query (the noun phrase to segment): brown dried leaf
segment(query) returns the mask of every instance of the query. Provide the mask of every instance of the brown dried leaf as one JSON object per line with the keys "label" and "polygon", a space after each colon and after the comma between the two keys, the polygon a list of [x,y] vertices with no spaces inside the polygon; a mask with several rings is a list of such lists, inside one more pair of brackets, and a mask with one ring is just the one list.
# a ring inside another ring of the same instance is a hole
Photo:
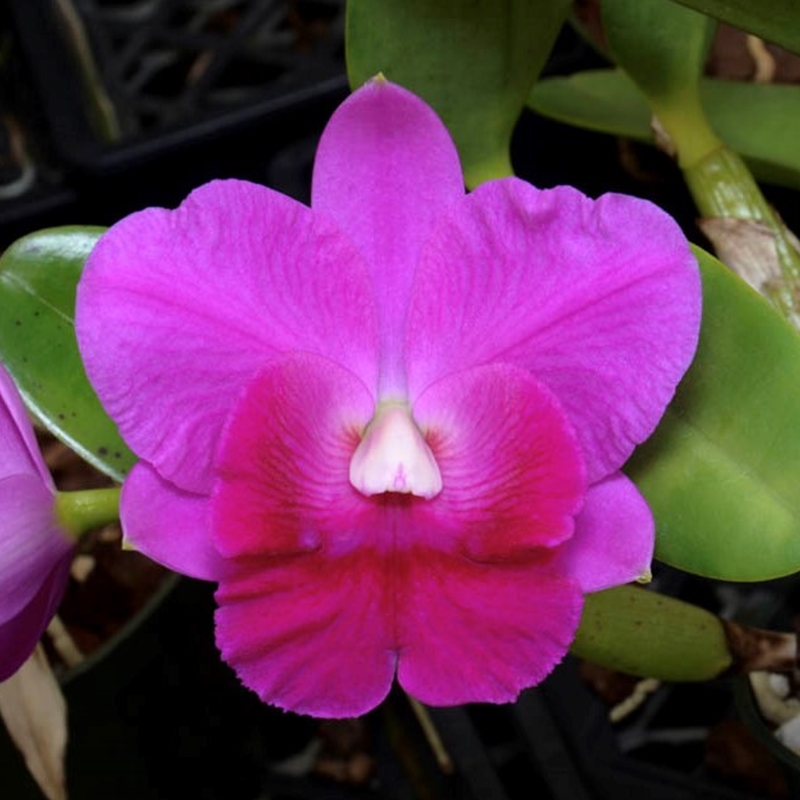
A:
{"label": "brown dried leaf", "polygon": [[705,763],[710,769],[728,780],[742,783],[750,790],[758,793],[758,797],[768,797],[784,799],[790,796],[785,774],[766,748],[759,742],[745,724],[737,720],[724,720],[710,729],[706,744]]}
{"label": "brown dried leaf", "polygon": [[4,721],[11,737],[23,755],[29,770],[48,800],[67,800],[64,760],[67,740],[67,714],[66,703],[40,644],[32,655],[15,675],[0,684],[0,716]]}

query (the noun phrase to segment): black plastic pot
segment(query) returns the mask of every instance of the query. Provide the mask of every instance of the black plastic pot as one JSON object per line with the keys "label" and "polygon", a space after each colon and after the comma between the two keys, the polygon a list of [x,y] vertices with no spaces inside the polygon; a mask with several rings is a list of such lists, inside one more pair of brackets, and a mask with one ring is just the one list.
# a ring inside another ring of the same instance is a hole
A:
{"label": "black plastic pot", "polygon": [[[662,686],[662,697],[650,699],[651,712],[646,724],[633,731],[629,725],[612,725],[608,718],[609,708],[579,679],[576,662],[570,659],[550,677],[543,687],[544,698],[568,751],[575,754],[575,763],[589,790],[589,796],[595,800],[640,800],[757,800],[763,796],[731,785],[707,769],[704,762],[705,738],[707,730],[719,720],[733,718],[735,714],[730,682],[723,681],[693,685]],[[558,800],[568,800],[569,794],[561,794]]]}
{"label": "black plastic pot", "polygon": [[292,124],[294,118],[325,98],[339,97],[347,89],[343,57],[343,0],[220,0],[212,3],[195,0],[9,0],[17,33],[31,68],[36,89],[42,101],[54,145],[65,166],[93,175],[119,172],[195,143],[268,121],[278,126]]}
{"label": "black plastic pot", "polygon": [[454,797],[476,800],[632,800],[763,800],[765,795],[728,782],[703,766],[704,735],[713,722],[735,716],[730,681],[685,688],[691,695],[690,703],[680,687],[663,687],[662,712],[653,714],[637,747],[628,724],[614,726],[608,720],[608,707],[580,680],[576,661],[568,659],[540,687],[524,692],[515,704],[507,706],[471,706],[447,709],[431,709],[432,718],[457,768],[459,791]]}
{"label": "black plastic pot", "polygon": [[[162,587],[139,613],[97,651],[63,677],[62,686],[68,705],[69,740],[67,766],[68,781],[75,797],[92,797],[91,792],[105,784],[111,795],[122,798],[145,797],[141,792],[147,788],[140,780],[141,769],[119,769],[122,754],[130,755],[134,763],[140,756],[129,729],[120,722],[121,710],[117,701],[120,694],[150,662],[159,645],[159,617],[177,587],[177,577],[166,579]],[[4,728],[0,725],[0,772],[3,776],[4,793],[16,800],[41,800],[42,794],[29,774]]]}
{"label": "black plastic pot", "polygon": [[[67,753],[67,779],[71,800],[110,798],[117,800],[184,800],[188,797],[233,800],[254,800],[263,788],[270,763],[300,749],[314,732],[313,722],[270,709],[239,685],[231,671],[221,663],[213,645],[211,585],[171,577],[141,613],[79,667],[67,674],[62,684],[68,705],[69,743]],[[0,734],[0,773],[2,777],[2,796],[14,800],[44,800],[25,768],[21,758],[3,730]]]}
{"label": "black plastic pot", "polygon": [[[67,755],[67,777],[70,800],[188,800],[420,800],[425,797],[471,800],[490,800],[490,796],[471,795],[461,775],[447,776],[438,769],[404,697],[398,692],[364,721],[375,769],[371,781],[338,781],[316,775],[311,766],[320,743],[320,721],[268,707],[240,684],[234,674],[221,660],[213,642],[213,585],[174,577],[136,619],[62,682],[68,704],[69,740]],[[0,726],[0,796],[9,800],[45,800],[25,768],[22,759]]]}

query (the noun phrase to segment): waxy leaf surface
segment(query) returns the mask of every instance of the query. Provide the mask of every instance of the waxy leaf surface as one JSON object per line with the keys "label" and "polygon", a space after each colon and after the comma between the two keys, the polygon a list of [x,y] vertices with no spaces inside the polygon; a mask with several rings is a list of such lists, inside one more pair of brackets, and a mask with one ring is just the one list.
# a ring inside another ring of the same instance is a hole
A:
{"label": "waxy leaf surface", "polygon": [[636,451],[625,469],[651,505],[657,524],[656,557],[685,570],[720,579],[750,581],[763,580],[798,571],[800,562],[800,336],[770,305],[713,257],[695,248],[702,270],[704,311],[697,356],[654,435]]}
{"label": "waxy leaf surface", "polygon": [[571,4],[566,0],[535,2],[531,0],[418,0],[360,0],[348,3],[346,42],[348,71],[352,88],[357,88],[378,73],[421,96],[436,110],[455,140],[461,158],[467,185],[472,187],[485,180],[512,174],[509,153],[511,135],[529,92],[551,50]]}
{"label": "waxy leaf surface", "polygon": [[580,626],[571,649],[573,654],[597,664],[629,674],[669,681],[696,681],[713,679],[730,667],[732,661],[721,620],[702,608],[630,584],[587,595]]}
{"label": "waxy leaf surface", "polygon": [[[682,5],[689,7],[757,35],[800,54],[800,17],[797,0],[760,0],[756,3],[751,0],[676,0]],[[672,0],[661,0],[666,3]]]}
{"label": "waxy leaf surface", "polygon": [[603,0],[601,11],[604,31],[612,57],[629,74],[650,100],[654,107],[686,102],[696,92],[696,84],[702,72],[714,26],[710,19],[678,5],[657,0]]}
{"label": "waxy leaf surface", "polygon": [[[800,117],[800,86],[758,84],[705,78],[700,83],[701,99],[712,126],[722,139],[743,157],[759,179],[800,189],[800,150],[796,137],[787,135]],[[654,144],[650,113],[646,100],[628,76],[619,70],[602,69],[580,72],[568,77],[549,78],[539,82],[529,95],[529,106],[540,114],[571,125]]]}
{"label": "waxy leaf surface", "polygon": [[92,464],[115,479],[121,479],[134,462],[135,457],[121,440],[114,424],[105,413],[86,377],[76,342],[73,320],[76,287],[86,259],[104,229],[96,227],[63,227],[45,230],[26,236],[10,246],[0,260],[0,358],[14,378],[29,408],[37,420]]}

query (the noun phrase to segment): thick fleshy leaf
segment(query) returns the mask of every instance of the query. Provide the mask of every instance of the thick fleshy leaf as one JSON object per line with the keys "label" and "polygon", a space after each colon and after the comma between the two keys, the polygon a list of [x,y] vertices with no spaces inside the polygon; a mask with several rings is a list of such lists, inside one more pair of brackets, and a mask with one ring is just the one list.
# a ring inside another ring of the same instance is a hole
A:
{"label": "thick fleshy leaf", "polygon": [[441,220],[423,254],[409,314],[407,348],[411,399],[439,376],[498,359],[527,368],[555,393],[577,432],[585,453],[590,483],[618,469],[636,445],[652,432],[694,352],[700,315],[700,289],[696,263],[677,224],[656,206],[634,198],[609,194],[594,202],[568,186],[542,192],[523,182],[512,179],[482,185]]}
{"label": "thick fleshy leaf", "polygon": [[404,392],[402,356],[402,334],[412,280],[422,245],[441,211],[464,195],[462,174],[456,150],[446,129],[429,106],[402,88],[379,78],[374,80],[343,103],[334,114],[322,135],[314,165],[312,207],[331,217],[352,238],[368,265],[377,297],[381,334],[381,394]]}
{"label": "thick fleshy leaf", "polygon": [[557,400],[524,370],[504,364],[495,364],[453,374],[428,388],[415,403],[412,411],[434,454],[443,478],[443,490],[436,499],[413,509],[441,531],[454,531],[453,541],[473,560],[506,560],[530,550],[555,546],[573,535],[575,514],[581,509],[586,488],[585,469],[577,439]]}
{"label": "thick fleshy leaf", "polygon": [[75,290],[86,260],[104,229],[91,227],[65,227],[45,230],[24,237],[8,248],[0,260],[0,306],[6,310],[0,316],[0,359],[14,377],[28,406],[39,421],[93,465],[116,479],[121,479],[136,459],[121,440],[114,424],[103,410],[86,376],[78,350],[73,325]]}
{"label": "thick fleshy leaf", "polygon": [[267,361],[287,350],[298,349],[333,356],[346,352],[350,367],[369,387],[375,387],[377,364],[375,314],[367,273],[352,245],[334,226],[302,205],[267,188],[241,181],[217,181],[195,190],[177,210],[150,209],[134,214],[112,227],[94,249],[77,292],[77,334],[87,371],[103,403],[136,453],[154,465],[161,475],[187,491],[203,493],[210,489],[211,465],[224,418],[244,385]]}
{"label": "thick fleshy leaf", "polygon": [[685,570],[727,580],[764,580],[800,570],[800,467],[795,454],[800,451],[800,418],[797,412],[800,381],[800,336],[758,295],[711,256],[695,248],[703,272],[704,314],[697,356],[656,433],[636,453],[625,469],[644,495],[654,512],[657,528],[656,557]]}
{"label": "thick fleshy leaf", "polygon": [[29,419],[21,397],[14,383],[6,371],[0,366],[0,479],[13,475],[38,475],[40,484],[53,488],[52,478],[43,460]]}
{"label": "thick fleshy leaf", "polygon": [[213,547],[209,518],[209,497],[183,491],[161,478],[147,462],[138,462],[124,482],[120,503],[120,516],[125,542],[157,562],[180,573],[196,578],[215,581],[225,572],[225,562]]}
{"label": "thick fleshy leaf", "polygon": [[601,11],[604,34],[615,62],[624,69],[645,95],[650,106],[672,144],[679,165],[686,170],[702,162],[720,148],[721,142],[709,124],[700,99],[699,84],[715,27],[710,18],[678,5],[657,0],[603,0]]}
{"label": "thick fleshy leaf", "polygon": [[537,2],[526,0],[471,0],[383,0],[379,2],[354,2],[347,5],[346,52],[351,85],[354,89],[379,72],[411,90],[431,104],[455,138],[463,163],[467,185],[472,187],[485,180],[513,174],[508,156],[511,136],[530,89],[549,55],[570,7],[568,0]]}
{"label": "thick fleshy leaf", "polygon": [[[750,0],[674,0],[679,3],[748,31],[800,54],[800,20],[796,0],[765,0],[755,3]],[[666,3],[673,0],[661,0]]]}
{"label": "thick fleshy leaf", "polygon": [[712,20],[701,14],[664,0],[603,0],[601,7],[603,30],[615,60],[631,77],[657,107],[696,100],[698,82],[702,72],[714,28]]}
{"label": "thick fleshy leaf", "polygon": [[706,610],[674,598],[633,586],[621,586],[587,596],[579,629],[571,650],[575,655],[593,662],[628,674],[670,681],[703,681],[721,676],[733,664],[722,621]]}
{"label": "thick fleshy leaf", "polygon": [[645,501],[634,485],[622,474],[618,473],[590,487],[584,506],[576,521],[575,535],[556,550],[548,566],[559,574],[568,576],[579,584],[583,592],[588,593],[627,583],[646,576],[650,570],[655,542],[655,527],[652,515]]}
{"label": "thick fleshy leaf", "polygon": [[42,579],[72,549],[72,545],[64,533],[57,527],[54,511],[54,495],[37,474],[17,474],[0,479],[0,597],[0,623],[18,614],[38,590]]}
{"label": "thick fleshy leaf", "polygon": [[[786,132],[800,115],[800,87],[793,85],[758,84],[748,82],[702,79],[700,86],[700,95],[711,124],[725,142],[743,156],[757,178],[800,189],[800,149]],[[654,144],[650,110],[642,94],[626,75],[618,70],[601,69],[582,72],[566,77],[554,77],[538,82],[529,95],[529,105],[536,112],[565,123]],[[741,114],[741,108],[748,108],[748,114]]]}
{"label": "thick fleshy leaf", "polygon": [[714,20],[683,7],[657,0],[604,0],[601,9],[604,35],[614,60],[632,79],[643,92],[678,163],[684,169],[693,168],[718,150],[722,143],[710,126],[700,99],[699,84],[714,31]]}
{"label": "thick fleshy leaf", "polygon": [[398,632],[401,647],[398,674],[399,685],[420,701],[433,705],[452,705],[475,701],[505,703],[513,701],[522,689],[539,683],[561,661],[571,643],[580,618],[583,597],[575,582],[541,571],[534,561],[486,565],[440,552],[402,552],[400,563],[391,567],[402,570],[398,584]]}

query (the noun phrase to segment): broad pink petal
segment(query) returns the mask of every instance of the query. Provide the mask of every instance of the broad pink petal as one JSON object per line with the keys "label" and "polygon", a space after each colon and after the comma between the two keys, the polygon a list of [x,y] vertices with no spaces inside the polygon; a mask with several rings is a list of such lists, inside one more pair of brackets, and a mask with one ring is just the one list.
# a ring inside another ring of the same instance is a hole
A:
{"label": "broad pink petal", "polygon": [[322,533],[333,525],[338,530],[336,546],[344,549],[354,545],[343,531],[365,500],[349,483],[349,460],[373,411],[373,398],[357,376],[325,358],[297,353],[271,363],[247,387],[230,418],[221,444],[213,500],[214,545],[225,556],[280,554],[312,550],[320,546]]}
{"label": "broad pink petal", "polygon": [[433,500],[390,492],[368,497],[354,490],[348,481],[348,463],[362,429],[372,414],[372,398],[354,375],[320,357],[296,354],[272,363],[247,388],[231,417],[222,441],[211,505],[216,548],[231,557],[232,571],[221,580],[218,592],[217,639],[225,659],[261,698],[280,707],[321,716],[346,716],[364,713],[386,696],[398,656],[402,683],[429,702],[452,703],[473,699],[510,700],[524,687],[540,680],[562,657],[574,633],[582,606],[578,584],[541,568],[551,547],[568,536],[585,487],[577,443],[554,398],[521,369],[502,365],[485,366],[440,382],[419,399],[420,418],[436,427],[429,440],[442,466],[444,490]]}
{"label": "broad pink petal", "polygon": [[445,531],[452,531],[454,541],[474,559],[507,558],[527,549],[554,546],[572,536],[575,515],[581,507],[586,487],[585,471],[578,441],[555,396],[521,368],[503,364],[494,364],[456,373],[430,386],[415,403],[412,411],[434,454],[442,476],[443,490],[432,502],[415,506],[415,514],[429,518],[438,538]]}
{"label": "broad pink petal", "polygon": [[0,681],[4,680],[16,672],[32,653],[56,611],[66,590],[71,562],[71,551],[62,556],[47,574],[39,576],[38,589],[25,606],[14,616],[0,623]]}
{"label": "broad pink petal", "polygon": [[558,396],[582,442],[591,482],[617,470],[636,446],[652,432],[695,352],[700,320],[700,286],[697,265],[677,224],[663,212],[645,200],[609,194],[594,202],[568,186],[542,192],[515,178],[483,184],[445,216],[424,250],[410,307],[407,340],[410,391],[412,399],[444,375],[475,365],[499,360],[514,363],[530,370]]}
{"label": "broad pink petal", "polygon": [[634,484],[621,473],[617,473],[591,487],[586,497],[586,503],[576,521],[575,535],[554,551],[548,568],[568,576],[578,583],[584,593],[594,592],[633,581],[647,574],[651,566],[655,540],[655,524],[650,509]]}
{"label": "broad pink petal", "polygon": [[463,178],[457,152],[447,130],[429,106],[405,89],[378,78],[353,93],[335,112],[323,133],[314,164],[312,207],[332,217],[353,239],[369,266],[377,295],[382,334],[381,393],[401,392],[404,387],[402,360],[403,328],[411,284],[423,242],[427,239],[435,220],[447,206],[464,196]]}
{"label": "broad pink petal", "polygon": [[5,369],[0,364],[0,478],[15,474],[38,474],[42,482],[49,487],[53,487],[52,478],[44,463],[28,416],[18,389]]}
{"label": "broad pink petal", "polygon": [[212,503],[213,530],[217,548],[231,558],[232,571],[221,580],[217,596],[217,643],[226,661],[234,668],[242,681],[266,701],[289,710],[326,717],[360,715],[379,703],[390,689],[396,658],[391,626],[392,594],[383,566],[390,543],[380,517],[381,501],[369,501],[349,484],[349,459],[373,411],[372,397],[356,376],[325,358],[297,353],[272,363],[248,386],[232,414],[221,443]]}
{"label": "broad pink petal", "polygon": [[123,484],[120,505],[121,522],[126,542],[153,560],[175,571],[196,578],[217,581],[225,571],[226,563],[213,547],[209,521],[209,497],[184,491],[165,480],[146,462],[138,462]]}
{"label": "broad pink petal", "polygon": [[44,485],[38,475],[22,474],[0,479],[0,585],[0,624],[16,616],[31,602],[50,573],[72,550],[72,544],[58,526],[55,518],[53,493]]}
{"label": "broad pink petal", "polygon": [[345,353],[349,368],[371,388],[377,384],[377,333],[374,302],[367,270],[347,237],[306,207],[267,188],[241,181],[217,181],[195,190],[177,210],[149,209],[125,218],[102,237],[89,259],[77,293],[76,331],[88,374],[103,403],[132,449],[167,479],[189,492],[204,493],[210,489],[210,469],[222,424],[239,392],[267,361],[288,350],[303,350],[336,358]]}
{"label": "broad pink petal", "polygon": [[[320,552],[273,559],[240,561],[241,573],[222,582],[217,593],[217,643],[226,661],[235,669],[241,680],[265,701],[294,712],[324,717],[359,716],[376,706],[387,694],[399,656],[398,677],[402,686],[416,698],[438,706],[473,701],[509,702],[524,688],[542,680],[563,657],[575,634],[582,606],[582,593],[572,581],[541,571],[534,563],[485,565],[432,549],[400,546],[395,553],[366,547],[334,558]],[[401,536],[406,533],[403,517],[385,507],[385,523],[392,520]]]}
{"label": "broad pink petal", "polygon": [[540,683],[564,657],[577,629],[582,607],[582,594],[574,582],[543,571],[533,562],[483,564],[433,551],[411,553],[403,563],[409,573],[398,580],[398,635],[401,646],[398,673],[399,684],[411,695],[430,705],[450,705],[468,702],[512,702],[522,689]]}
{"label": "broad pink petal", "polygon": [[390,690],[397,658],[391,619],[394,612],[391,576],[381,566],[386,560],[377,558],[373,550],[359,549],[338,557],[317,553],[242,564],[241,573],[222,582],[217,592],[216,639],[224,659],[235,669],[240,679],[265,701],[291,711],[322,717],[346,717],[362,715],[380,703]]}

